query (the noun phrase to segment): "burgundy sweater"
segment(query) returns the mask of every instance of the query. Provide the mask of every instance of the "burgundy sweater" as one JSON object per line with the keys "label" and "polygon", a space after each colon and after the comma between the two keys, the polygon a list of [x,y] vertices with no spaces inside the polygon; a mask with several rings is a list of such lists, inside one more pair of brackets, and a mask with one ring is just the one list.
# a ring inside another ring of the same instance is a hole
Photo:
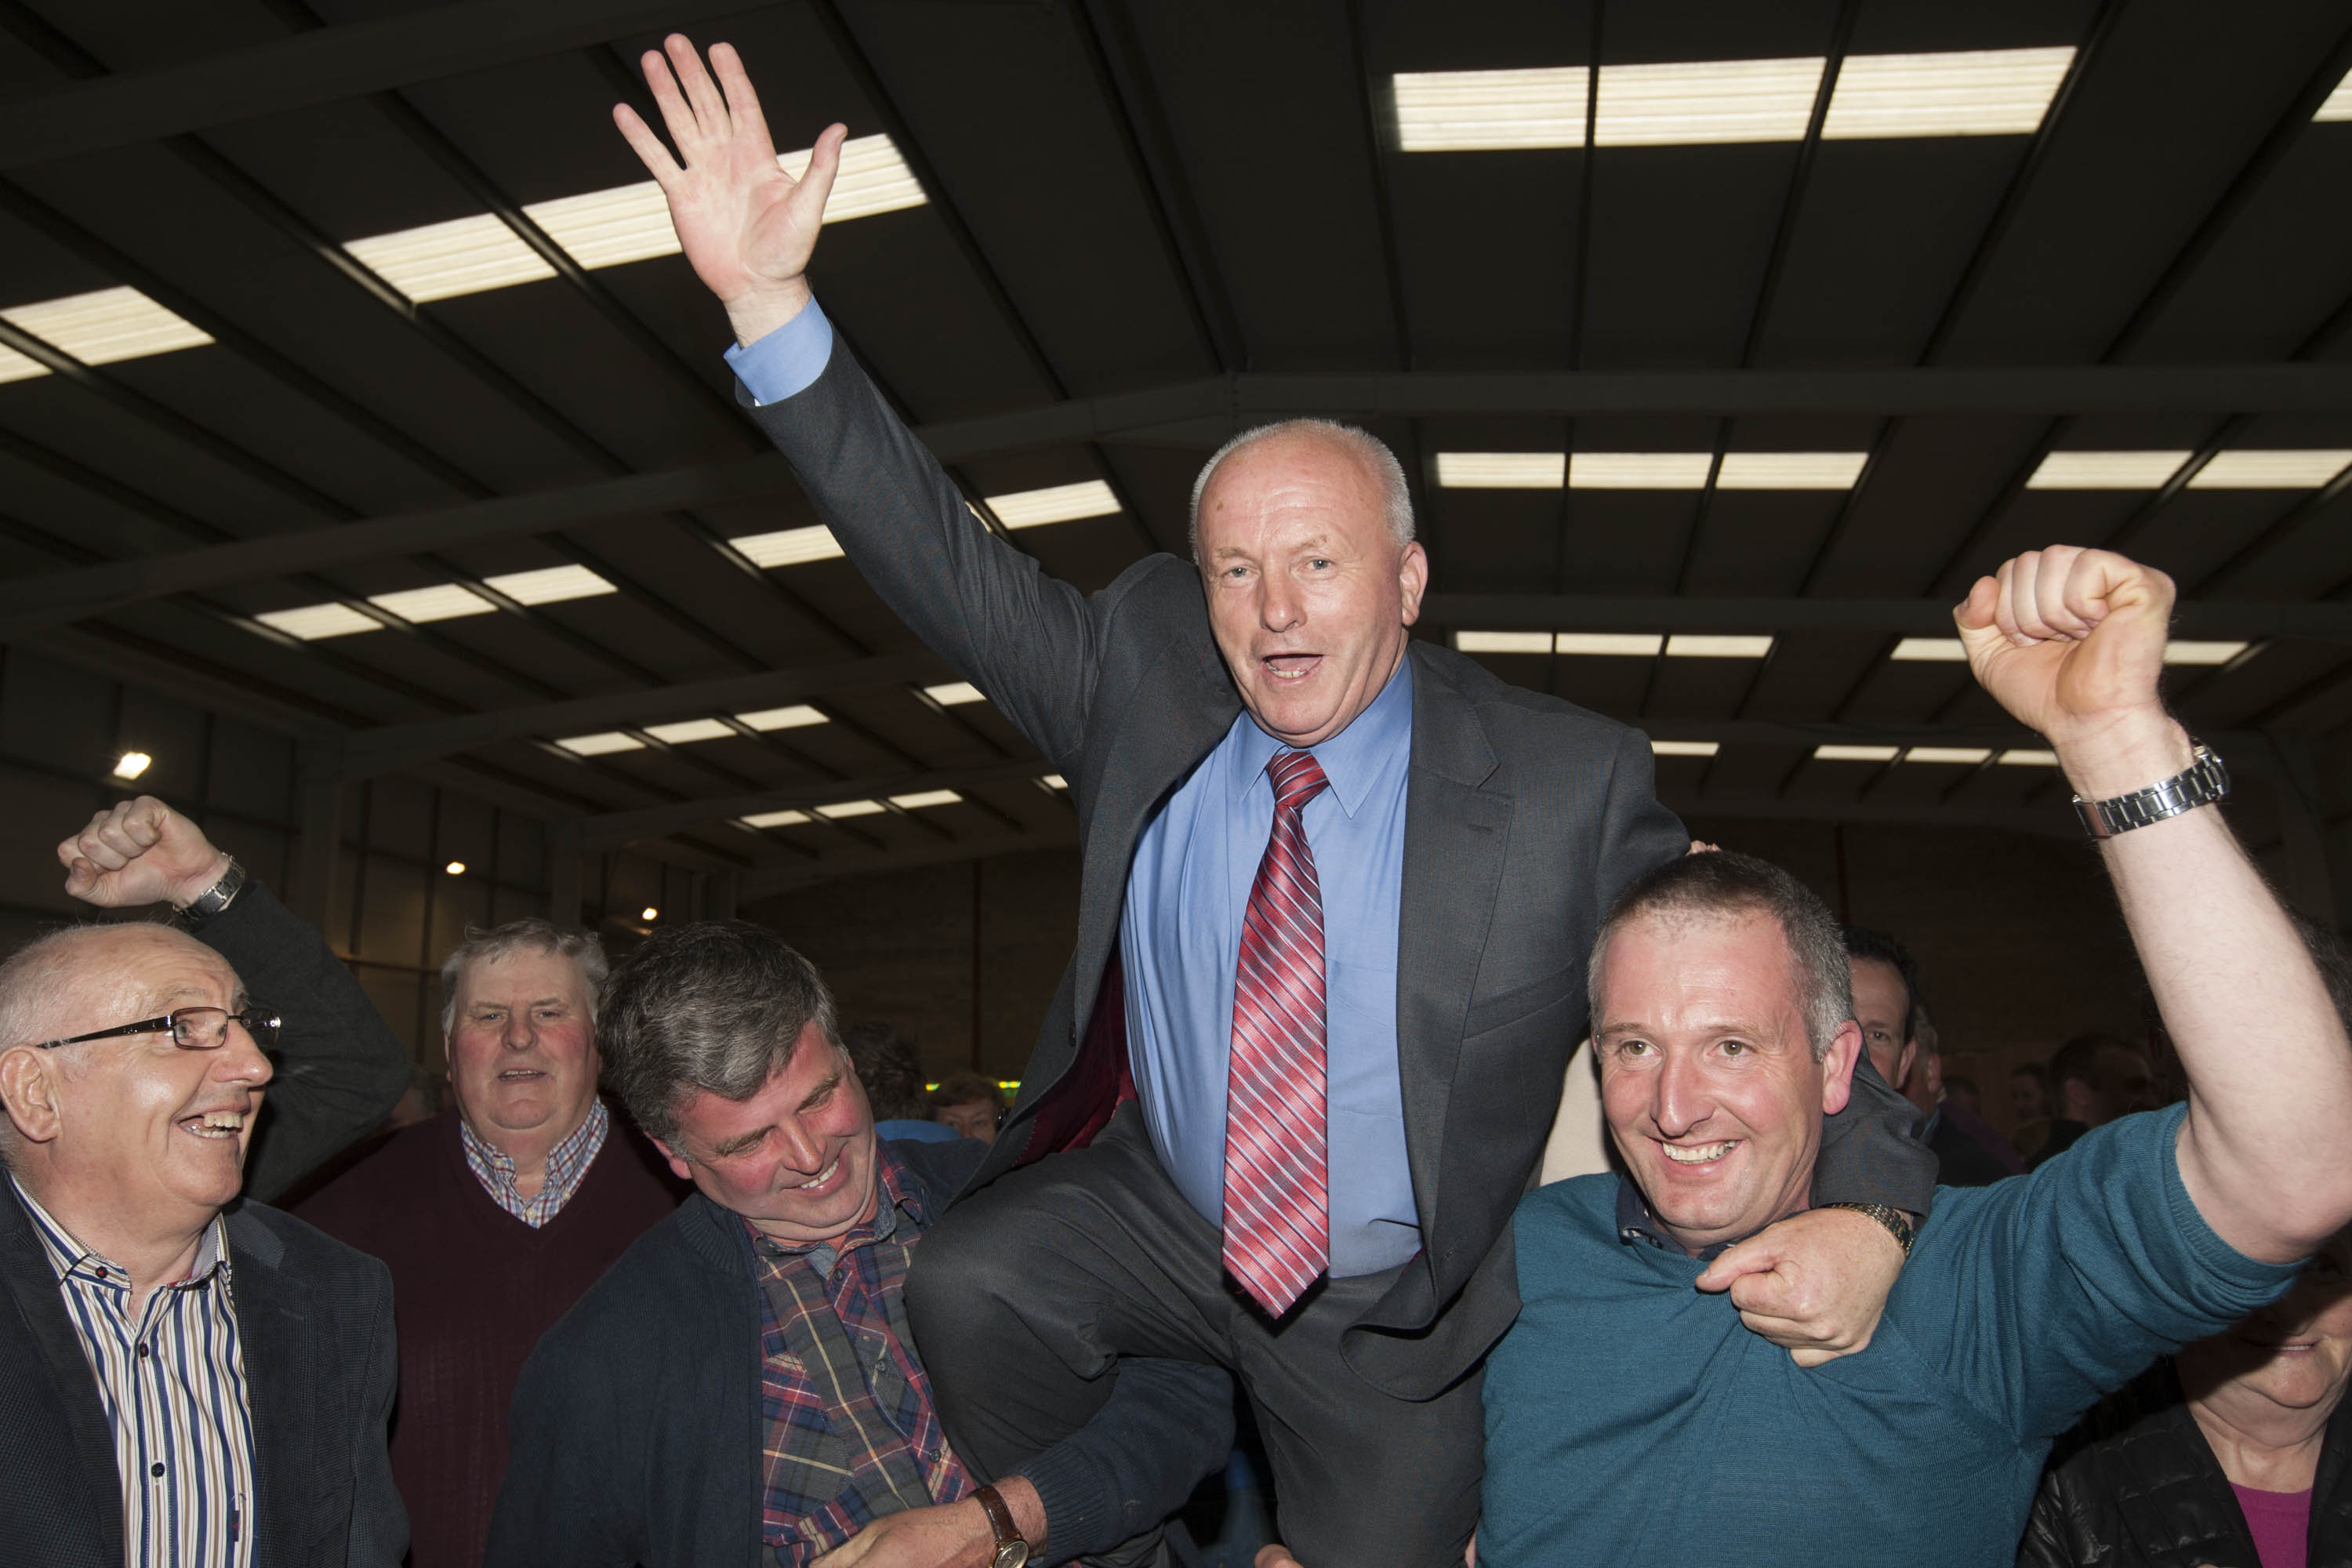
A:
{"label": "burgundy sweater", "polygon": [[411,1519],[413,1568],[478,1568],[508,1460],[508,1406],[522,1365],[539,1340],[642,1232],[674,1211],[688,1188],[672,1178],[656,1151],[618,1110],[604,1146],[572,1199],[550,1224],[535,1231],[497,1206],[467,1166],[455,1110],[394,1134],[375,1152],[299,1205],[299,1215],[328,1234],[385,1262],[394,1279],[400,1381],[390,1440],[394,1476]]}

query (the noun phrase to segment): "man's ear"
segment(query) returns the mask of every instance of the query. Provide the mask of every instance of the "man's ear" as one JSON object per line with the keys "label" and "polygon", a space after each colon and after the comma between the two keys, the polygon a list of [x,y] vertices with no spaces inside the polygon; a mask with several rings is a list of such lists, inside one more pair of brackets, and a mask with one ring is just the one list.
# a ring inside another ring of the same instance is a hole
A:
{"label": "man's ear", "polygon": [[1889,1086],[1900,1092],[1905,1092],[1912,1072],[1923,1063],[1918,1043],[1916,1037],[1906,1041],[1897,1062],[1897,1069]]}
{"label": "man's ear", "polygon": [[44,1053],[31,1047],[16,1047],[0,1055],[0,1103],[19,1136],[32,1142],[48,1142],[58,1135],[62,1118],[57,1103],[58,1074],[55,1062]]}
{"label": "man's ear", "polygon": [[1843,1110],[1851,1097],[1853,1074],[1863,1046],[1863,1034],[1858,1023],[1850,1019],[1842,1025],[1822,1058],[1822,1110],[1825,1114],[1833,1115]]}
{"label": "man's ear", "polygon": [[666,1142],[648,1134],[648,1139],[665,1158],[674,1174],[680,1180],[689,1182],[693,1180],[689,1163]]}
{"label": "man's ear", "polygon": [[1406,543],[1401,553],[1399,570],[1402,601],[1402,625],[1409,627],[1418,621],[1422,600],[1427,586],[1429,569],[1427,552],[1418,540]]}

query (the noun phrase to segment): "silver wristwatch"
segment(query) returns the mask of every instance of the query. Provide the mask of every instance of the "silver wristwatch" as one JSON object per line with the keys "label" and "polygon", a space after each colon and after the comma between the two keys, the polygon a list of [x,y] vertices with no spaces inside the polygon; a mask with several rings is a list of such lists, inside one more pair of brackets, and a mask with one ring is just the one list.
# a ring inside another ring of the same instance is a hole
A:
{"label": "silver wristwatch", "polygon": [[2190,768],[2145,788],[2105,800],[2087,803],[2076,795],[2072,801],[2085,830],[2095,839],[2106,838],[2213,804],[2226,797],[2231,788],[2229,772],[2223,760],[2203,744],[2196,744]]}
{"label": "silver wristwatch", "polygon": [[175,911],[174,920],[184,929],[193,930],[202,926],[226,910],[236,899],[246,884],[247,875],[241,865],[232,857],[224,874],[211,888]]}

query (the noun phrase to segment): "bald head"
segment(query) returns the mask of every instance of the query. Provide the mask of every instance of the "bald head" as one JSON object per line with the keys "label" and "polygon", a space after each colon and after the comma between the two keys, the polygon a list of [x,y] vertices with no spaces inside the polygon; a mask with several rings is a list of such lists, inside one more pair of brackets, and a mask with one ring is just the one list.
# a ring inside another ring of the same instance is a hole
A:
{"label": "bald head", "polygon": [[1187,534],[1196,563],[1202,560],[1200,537],[1203,501],[1214,479],[1229,460],[1268,445],[1307,449],[1360,470],[1370,489],[1364,501],[1376,511],[1393,543],[1400,551],[1417,536],[1411,491],[1402,467],[1387,445],[1358,426],[1323,419],[1293,419],[1255,427],[1232,438],[1206,462],[1195,480]]}
{"label": "bald head", "polygon": [[211,963],[226,970],[226,961],[187,934],[165,926],[148,923],[74,925],[39,937],[0,963],[0,1048],[62,1037],[101,1026],[80,1021],[134,999],[139,990],[138,975],[150,957],[175,956],[194,963]]}

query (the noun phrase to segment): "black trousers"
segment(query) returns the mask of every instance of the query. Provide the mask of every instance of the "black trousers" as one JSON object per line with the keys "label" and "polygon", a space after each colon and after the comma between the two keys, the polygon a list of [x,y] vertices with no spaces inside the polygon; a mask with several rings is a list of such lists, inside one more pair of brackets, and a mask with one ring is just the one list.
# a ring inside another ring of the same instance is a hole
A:
{"label": "black trousers", "polygon": [[1231,1370],[1249,1398],[1272,1465],[1280,1536],[1308,1568],[1454,1568],[1477,1521],[1483,1429],[1478,1373],[1428,1403],[1404,1402],[1372,1388],[1339,1360],[1339,1333],[1384,1293],[1394,1273],[1321,1282],[1276,1326],[1223,1275],[1219,1233],[1199,1215],[1161,1170],[1137,1108],[1130,1102],[1087,1149],[1051,1156],[957,1202],[917,1247],[905,1300],[950,1441],[984,1475],[999,1475],[1081,1427],[1107,1398],[1122,1355],[1206,1362]]}

